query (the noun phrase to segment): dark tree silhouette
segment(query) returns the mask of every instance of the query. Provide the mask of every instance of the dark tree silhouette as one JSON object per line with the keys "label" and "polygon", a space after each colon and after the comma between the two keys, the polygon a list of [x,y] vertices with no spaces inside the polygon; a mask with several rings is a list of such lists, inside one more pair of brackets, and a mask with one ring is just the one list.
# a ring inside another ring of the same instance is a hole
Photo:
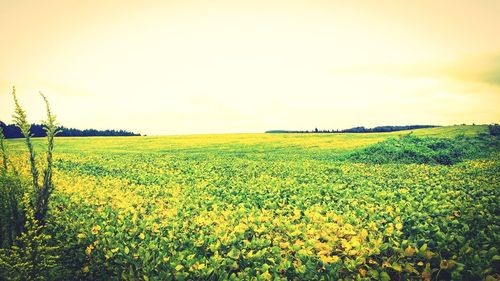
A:
{"label": "dark tree silhouette", "polygon": [[[62,126],[57,128],[62,131],[58,136],[74,137],[97,136],[141,136],[135,133],[123,130],[106,130],[86,129],[82,130],[73,128],[67,128]],[[19,128],[12,124],[8,125],[1,121],[0,120],[0,125],[4,132],[5,138],[22,138],[23,136]],[[45,137],[46,133],[41,124],[32,124],[30,130],[34,137]]]}
{"label": "dark tree silhouette", "polygon": [[426,128],[439,127],[435,125],[408,125],[406,126],[380,126],[372,128],[366,128],[362,126],[348,129],[340,130],[320,130],[317,128],[311,131],[305,130],[306,131],[300,130],[274,130],[266,131],[266,133],[368,133],[383,132],[387,132],[407,130]]}

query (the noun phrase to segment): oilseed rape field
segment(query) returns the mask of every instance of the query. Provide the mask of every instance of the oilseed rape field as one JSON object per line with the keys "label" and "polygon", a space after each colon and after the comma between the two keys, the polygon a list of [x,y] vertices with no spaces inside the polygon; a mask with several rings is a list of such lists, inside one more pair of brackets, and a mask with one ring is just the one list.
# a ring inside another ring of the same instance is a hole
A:
{"label": "oilseed rape field", "polygon": [[[487,126],[452,126],[401,132],[358,134],[245,134],[133,137],[56,138],[53,179],[55,188],[50,204],[48,229],[54,240],[60,242],[60,258],[66,279],[85,280],[481,280],[498,280],[500,269],[500,160],[498,146],[490,153],[476,157],[469,157],[451,165],[420,163],[371,163],[350,156],[378,144],[410,134],[414,139],[448,139],[473,137],[487,131]],[[6,141],[10,159],[19,167],[21,175],[30,176],[23,139]],[[34,139],[35,149],[45,145],[45,139]]]}

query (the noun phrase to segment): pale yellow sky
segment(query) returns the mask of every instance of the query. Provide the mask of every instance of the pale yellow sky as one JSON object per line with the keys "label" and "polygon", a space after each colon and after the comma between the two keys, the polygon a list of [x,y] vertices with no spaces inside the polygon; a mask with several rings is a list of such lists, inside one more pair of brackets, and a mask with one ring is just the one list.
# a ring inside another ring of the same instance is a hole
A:
{"label": "pale yellow sky", "polygon": [[0,0],[0,120],[11,124],[12,107],[11,86],[16,84],[20,101],[26,106],[31,121],[38,122],[43,118],[43,104],[37,93],[40,89],[48,96],[62,124],[69,127],[126,129],[147,134],[219,133],[230,132],[260,132],[271,129],[311,129],[315,127],[327,129],[383,125],[482,123],[500,122],[500,9],[500,0],[469,1],[229,1],[54,1]]}

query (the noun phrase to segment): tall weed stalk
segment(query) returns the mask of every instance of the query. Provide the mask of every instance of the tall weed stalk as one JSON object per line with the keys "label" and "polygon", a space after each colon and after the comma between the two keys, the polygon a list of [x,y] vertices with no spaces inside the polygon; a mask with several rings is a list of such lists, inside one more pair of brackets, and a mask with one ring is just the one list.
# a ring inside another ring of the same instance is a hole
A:
{"label": "tall weed stalk", "polygon": [[45,103],[47,114],[47,119],[43,121],[44,129],[47,135],[47,148],[46,161],[43,173],[43,181],[41,186],[39,182],[39,171],[36,164],[36,157],[30,130],[31,126],[27,120],[27,116],[17,98],[14,86],[12,93],[15,106],[15,112],[13,116],[14,124],[21,129],[28,150],[31,176],[31,184],[27,184],[32,192],[25,192],[22,178],[13,165],[13,173],[9,172],[3,134],[0,130],[0,150],[2,154],[2,172],[0,180],[0,187],[3,191],[0,195],[0,221],[1,225],[0,238],[2,242],[0,246],[0,280],[51,280],[55,278],[55,270],[59,257],[56,253],[57,247],[51,246],[51,236],[44,231],[46,228],[49,199],[54,187],[52,180],[52,163],[54,143],[54,137],[60,132],[57,128],[56,116],[52,114],[48,100],[44,95],[40,93]]}

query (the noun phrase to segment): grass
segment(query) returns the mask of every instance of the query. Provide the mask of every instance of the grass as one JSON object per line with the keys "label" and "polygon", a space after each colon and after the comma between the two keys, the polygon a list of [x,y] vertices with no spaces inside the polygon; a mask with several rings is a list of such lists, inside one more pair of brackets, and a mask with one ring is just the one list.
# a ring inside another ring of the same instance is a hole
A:
{"label": "grass", "polygon": [[[320,153],[339,153],[346,152],[380,142],[392,137],[399,136],[411,133],[417,136],[436,136],[449,138],[461,135],[471,136],[483,132],[487,132],[487,126],[454,126],[385,133],[360,133],[330,134],[231,134],[196,135],[163,136],[131,137],[63,137],[57,138],[57,146],[56,153],[68,153],[84,151],[90,153],[97,152],[152,153],[171,153],[209,151],[250,153],[259,152],[280,152],[280,149],[291,149],[314,151]],[[7,149],[17,151],[23,151],[23,140],[19,139],[7,140]],[[45,139],[32,139],[38,151],[45,145]]]}

